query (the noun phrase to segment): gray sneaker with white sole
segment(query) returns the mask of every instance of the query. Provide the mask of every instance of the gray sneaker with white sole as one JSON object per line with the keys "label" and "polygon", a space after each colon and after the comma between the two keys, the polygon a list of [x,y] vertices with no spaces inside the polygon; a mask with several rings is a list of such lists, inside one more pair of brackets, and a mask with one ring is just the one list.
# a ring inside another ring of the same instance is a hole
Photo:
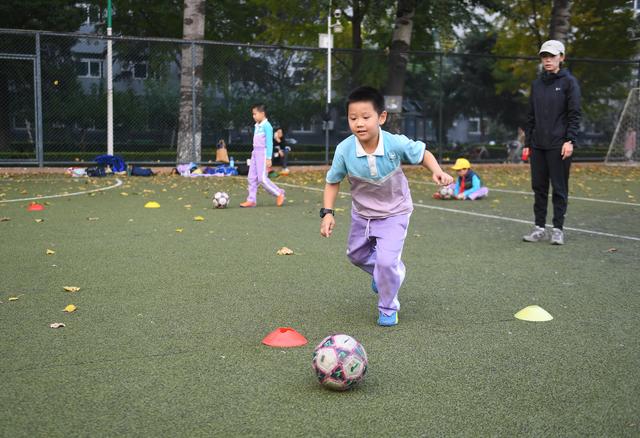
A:
{"label": "gray sneaker with white sole", "polygon": [[523,241],[530,242],[536,242],[548,239],[548,235],[545,229],[541,227],[537,226],[528,234],[523,236]]}
{"label": "gray sneaker with white sole", "polygon": [[551,238],[551,244],[554,245],[563,245],[564,243],[564,234],[562,229],[554,228],[552,229]]}

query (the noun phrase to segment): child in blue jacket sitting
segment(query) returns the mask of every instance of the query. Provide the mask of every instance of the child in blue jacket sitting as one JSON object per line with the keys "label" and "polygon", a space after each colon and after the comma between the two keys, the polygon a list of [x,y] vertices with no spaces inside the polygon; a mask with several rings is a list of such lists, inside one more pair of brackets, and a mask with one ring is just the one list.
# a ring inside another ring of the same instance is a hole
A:
{"label": "child in blue jacket sitting", "polygon": [[455,183],[453,196],[461,200],[467,199],[470,200],[475,200],[488,196],[488,188],[483,186],[482,185],[480,177],[471,169],[471,164],[466,158],[458,158],[453,167],[451,168],[457,172],[458,176]]}

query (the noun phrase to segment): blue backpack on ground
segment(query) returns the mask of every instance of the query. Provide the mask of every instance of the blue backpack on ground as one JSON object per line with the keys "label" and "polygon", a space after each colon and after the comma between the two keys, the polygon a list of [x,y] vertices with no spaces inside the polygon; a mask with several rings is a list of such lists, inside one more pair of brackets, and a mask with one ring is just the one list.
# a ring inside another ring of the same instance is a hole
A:
{"label": "blue backpack on ground", "polygon": [[95,160],[99,167],[103,167],[110,166],[113,172],[122,172],[126,171],[127,167],[125,162],[123,158],[117,155],[113,155],[103,154],[105,155],[100,155],[95,158]]}
{"label": "blue backpack on ground", "polygon": [[133,166],[131,170],[131,175],[134,176],[145,176],[145,177],[154,175],[154,172],[149,168],[145,168],[141,167]]}

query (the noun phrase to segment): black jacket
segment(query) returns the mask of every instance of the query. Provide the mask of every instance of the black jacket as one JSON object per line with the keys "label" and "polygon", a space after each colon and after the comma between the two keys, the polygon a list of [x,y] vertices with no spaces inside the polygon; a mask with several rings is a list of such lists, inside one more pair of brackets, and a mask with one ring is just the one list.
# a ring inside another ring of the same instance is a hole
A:
{"label": "black jacket", "polygon": [[581,97],[580,90],[577,80],[566,69],[562,69],[557,73],[544,72],[532,83],[529,110],[525,132],[526,136],[525,146],[541,149],[550,149],[561,148],[564,142],[572,141],[575,147],[579,129],[581,117],[580,103]]}

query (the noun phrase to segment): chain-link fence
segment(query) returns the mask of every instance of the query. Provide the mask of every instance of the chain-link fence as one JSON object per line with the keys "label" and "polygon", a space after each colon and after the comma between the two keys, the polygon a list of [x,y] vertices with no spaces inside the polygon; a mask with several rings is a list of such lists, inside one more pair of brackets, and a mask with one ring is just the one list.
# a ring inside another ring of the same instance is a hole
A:
{"label": "chain-link fence", "polygon": [[[353,87],[366,84],[384,89],[389,79],[389,55],[381,50],[332,50],[332,106],[326,106],[327,49],[237,44],[169,39],[112,37],[114,153],[123,156],[127,162],[176,164],[179,151],[187,150],[189,161],[215,161],[215,146],[222,138],[237,162],[250,156],[253,127],[251,104],[265,102],[272,125],[281,126],[291,147],[290,164],[327,163],[336,144],[350,134],[345,113],[345,98]],[[92,161],[96,155],[107,153],[107,37],[94,35],[0,30],[0,164],[63,164]],[[477,161],[517,161],[517,154],[509,153],[518,142],[518,128],[525,124],[529,86],[540,68],[536,57],[504,57],[487,54],[409,52],[401,100],[390,100],[399,112],[391,114],[388,128],[427,142],[439,158],[450,161],[461,155]],[[580,82],[583,96],[583,121],[575,159],[604,159],[628,91],[637,84],[638,61],[579,59],[569,59],[567,65]]]}

